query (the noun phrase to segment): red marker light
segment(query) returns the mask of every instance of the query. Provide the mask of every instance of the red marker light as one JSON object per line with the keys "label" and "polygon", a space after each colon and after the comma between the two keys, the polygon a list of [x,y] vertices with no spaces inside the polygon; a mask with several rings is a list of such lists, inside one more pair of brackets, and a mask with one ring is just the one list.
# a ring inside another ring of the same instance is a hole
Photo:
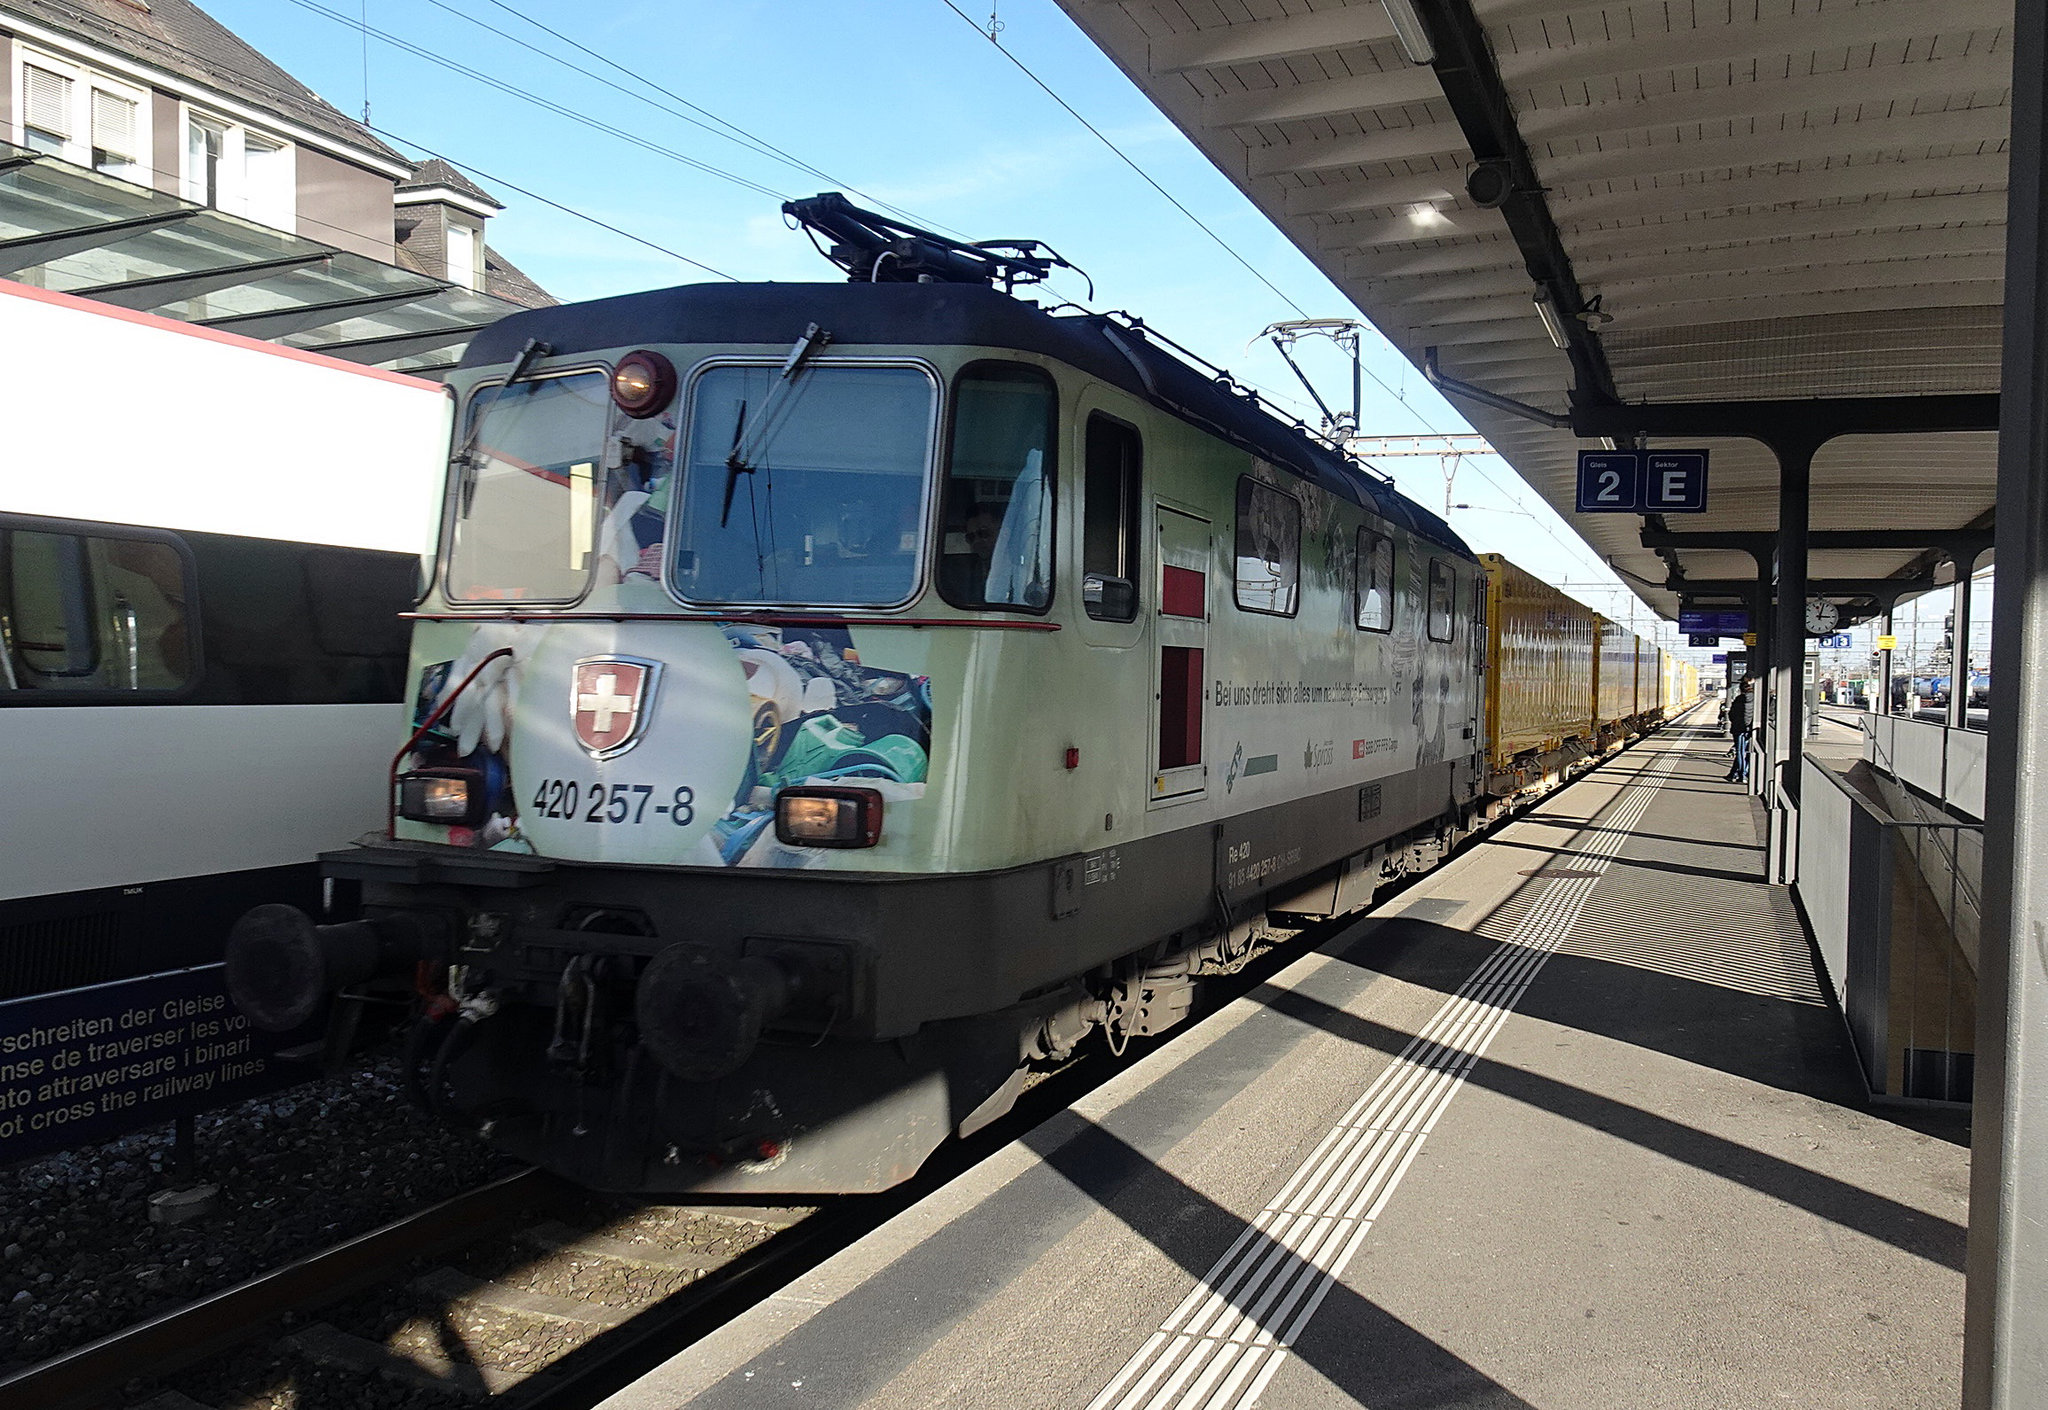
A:
{"label": "red marker light", "polygon": [[1080,760],[1080,751],[1078,747],[1070,746],[1065,749],[1064,760],[1065,769],[1073,770],[1078,768]]}

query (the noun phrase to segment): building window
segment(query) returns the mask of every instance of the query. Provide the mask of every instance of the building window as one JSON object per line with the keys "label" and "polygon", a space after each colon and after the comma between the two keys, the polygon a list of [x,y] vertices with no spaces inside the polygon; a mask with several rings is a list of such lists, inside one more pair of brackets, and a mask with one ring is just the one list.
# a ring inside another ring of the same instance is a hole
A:
{"label": "building window", "polygon": [[16,91],[22,95],[13,140],[22,146],[126,180],[146,182],[148,174],[142,159],[148,148],[147,105],[142,91],[75,64],[25,51],[15,67]]}
{"label": "building window", "polygon": [[448,281],[460,287],[473,290],[477,289],[477,238],[475,230],[467,226],[451,222],[447,226],[445,248]]}
{"label": "building window", "polygon": [[218,116],[187,108],[185,118],[183,194],[188,201],[289,231],[295,226],[295,152],[291,146]]}

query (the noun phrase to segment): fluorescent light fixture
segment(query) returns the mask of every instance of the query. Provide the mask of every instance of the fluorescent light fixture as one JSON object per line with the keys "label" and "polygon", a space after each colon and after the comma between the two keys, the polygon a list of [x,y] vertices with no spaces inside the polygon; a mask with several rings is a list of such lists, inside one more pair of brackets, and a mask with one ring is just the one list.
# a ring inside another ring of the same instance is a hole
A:
{"label": "fluorescent light fixture", "polygon": [[1617,440],[1611,436],[1601,436],[1598,442],[1602,449],[1609,452],[1618,452],[1621,448]]}
{"label": "fluorescent light fixture", "polygon": [[1547,334],[1557,349],[1566,350],[1569,345],[1566,329],[1546,287],[1539,286],[1532,298],[1535,308]]}
{"label": "fluorescent light fixture", "polygon": [[1411,62],[1418,65],[1428,65],[1435,59],[1435,50],[1427,30],[1414,7],[1413,0],[1381,0],[1399,43]]}

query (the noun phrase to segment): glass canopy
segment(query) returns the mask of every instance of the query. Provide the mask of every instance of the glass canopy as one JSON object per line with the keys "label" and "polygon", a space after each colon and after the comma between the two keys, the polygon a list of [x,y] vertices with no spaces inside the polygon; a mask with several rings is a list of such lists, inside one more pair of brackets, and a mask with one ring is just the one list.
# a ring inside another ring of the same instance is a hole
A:
{"label": "glass canopy", "polygon": [[0,141],[0,278],[417,375],[435,376],[453,366],[472,335],[522,306],[285,232]]}

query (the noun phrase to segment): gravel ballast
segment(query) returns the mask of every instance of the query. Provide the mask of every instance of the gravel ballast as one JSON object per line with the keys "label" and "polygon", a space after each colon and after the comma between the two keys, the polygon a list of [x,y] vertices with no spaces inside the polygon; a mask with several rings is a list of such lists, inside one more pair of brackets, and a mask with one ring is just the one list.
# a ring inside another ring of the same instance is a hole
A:
{"label": "gravel ballast", "polygon": [[149,1221],[148,1197],[173,1183],[171,1128],[158,1127],[0,1171],[0,1375],[28,1365],[470,1189],[514,1167],[488,1147],[419,1114],[402,1096],[397,1060],[385,1056],[343,1073],[196,1118],[198,1179],[220,1186],[216,1213],[195,1223],[165,1228]]}

